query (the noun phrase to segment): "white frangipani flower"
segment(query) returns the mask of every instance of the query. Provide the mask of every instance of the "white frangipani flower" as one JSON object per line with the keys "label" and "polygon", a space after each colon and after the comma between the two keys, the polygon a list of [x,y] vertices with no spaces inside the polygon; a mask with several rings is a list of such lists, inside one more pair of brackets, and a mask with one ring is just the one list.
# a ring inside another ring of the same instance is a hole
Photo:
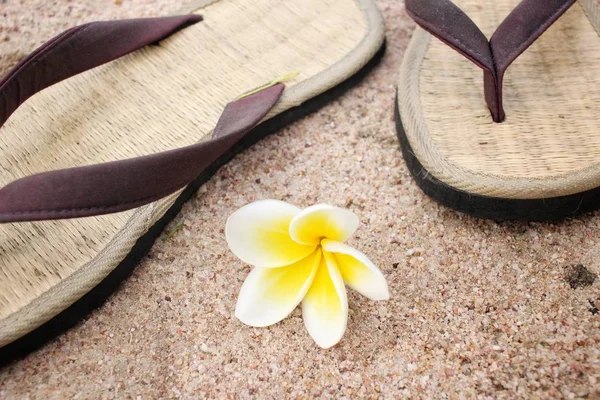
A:
{"label": "white frangipani flower", "polygon": [[231,250],[238,258],[254,267],[242,285],[234,314],[244,323],[251,326],[262,327],[274,324],[285,318],[302,302],[303,319],[308,332],[320,347],[329,348],[340,341],[346,329],[348,310],[347,297],[344,283],[372,300],[388,300],[389,296],[387,283],[382,273],[363,253],[343,243],[352,235],[359,225],[358,217],[349,210],[322,204],[312,206],[303,210],[293,205],[278,200],[260,200],[242,207],[229,217],[225,228],[226,239]]}

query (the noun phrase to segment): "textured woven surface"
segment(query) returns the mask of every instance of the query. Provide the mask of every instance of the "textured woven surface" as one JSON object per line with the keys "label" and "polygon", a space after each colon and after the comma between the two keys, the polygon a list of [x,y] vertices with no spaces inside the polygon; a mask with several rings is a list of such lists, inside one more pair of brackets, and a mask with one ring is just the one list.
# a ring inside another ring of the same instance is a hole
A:
{"label": "textured woven surface", "polygon": [[[418,30],[401,70],[399,103],[406,131],[413,150],[425,168],[437,178],[452,186],[472,193],[507,198],[540,198],[567,195],[595,188],[600,184],[600,119],[595,117],[600,114],[600,75],[593,69],[600,64],[600,37],[586,16],[578,2],[509,67],[504,81],[504,101],[507,117],[502,124],[493,123],[483,97],[482,73],[480,69],[446,45]],[[467,0],[456,2],[474,21],[488,37],[519,1],[515,0],[499,1],[484,7],[478,1]],[[596,4],[588,2],[589,16],[595,26],[600,26]]]}
{"label": "textured woven surface", "polygon": [[[382,43],[381,26],[369,30],[377,15],[362,10],[358,3],[352,0],[315,1],[301,6],[292,1],[283,2],[266,0],[250,3],[233,0],[216,2],[198,11],[206,17],[203,22],[184,30],[161,42],[160,46],[151,46],[111,63],[79,75],[41,92],[17,110],[2,129],[1,184],[35,172],[127,158],[183,146],[201,140],[210,134],[225,104],[244,92],[290,72],[299,72],[269,117],[308,99],[345,79],[367,62]],[[124,258],[140,235],[162,215],[160,211],[173,202],[173,197],[132,211],[107,216],[60,221],[1,225],[0,230],[0,345],[10,342],[61,311],[92,288]]]}

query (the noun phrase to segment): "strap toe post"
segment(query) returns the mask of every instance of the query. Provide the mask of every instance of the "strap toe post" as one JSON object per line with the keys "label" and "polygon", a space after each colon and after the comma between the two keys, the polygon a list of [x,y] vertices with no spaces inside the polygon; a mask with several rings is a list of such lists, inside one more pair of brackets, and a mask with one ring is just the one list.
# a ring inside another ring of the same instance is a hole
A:
{"label": "strap toe post", "polygon": [[484,97],[494,122],[502,122],[505,118],[502,96],[503,77],[508,67],[522,53],[549,27],[574,4],[575,0],[522,0],[498,27],[489,41],[472,20],[459,8],[449,0],[406,0],[406,11],[416,23],[484,70]]}

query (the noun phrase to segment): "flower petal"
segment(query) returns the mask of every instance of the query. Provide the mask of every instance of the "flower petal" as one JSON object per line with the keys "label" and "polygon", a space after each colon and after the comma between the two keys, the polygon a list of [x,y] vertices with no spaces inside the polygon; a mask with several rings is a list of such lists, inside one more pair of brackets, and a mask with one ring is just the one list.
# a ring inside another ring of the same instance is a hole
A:
{"label": "flower petal", "polygon": [[347,297],[343,281],[331,254],[323,251],[323,257],[311,286],[302,303],[302,308],[304,323],[310,335],[319,346],[323,348],[331,347],[340,341],[346,329],[348,313]]}
{"label": "flower petal", "polygon": [[227,221],[225,231],[227,243],[234,254],[243,261],[254,266],[266,268],[273,268],[288,265],[298,261],[308,256],[314,251],[315,247],[297,243],[289,236],[289,225],[291,221],[301,210],[297,207],[281,201],[273,200],[261,200],[249,204],[239,209],[230,216]]}
{"label": "flower petal", "polygon": [[359,225],[358,217],[354,213],[349,210],[324,204],[319,204],[307,208],[303,210],[294,217],[290,224],[289,230],[292,238],[299,243],[310,245],[315,245],[319,244],[321,239],[326,238],[342,242],[348,239],[352,235]]}
{"label": "flower petal", "polygon": [[321,243],[324,251],[331,252],[339,269],[344,281],[352,288],[372,300],[385,300],[389,299],[389,289],[385,278],[379,269],[369,260],[367,256],[352,247],[340,242],[324,239]]}
{"label": "flower petal", "polygon": [[241,288],[236,307],[235,316],[245,324],[256,327],[263,327],[277,323],[289,315],[304,298],[312,283],[320,263],[322,257],[320,249],[309,256],[291,265],[279,268],[267,268],[255,267],[249,274]]}

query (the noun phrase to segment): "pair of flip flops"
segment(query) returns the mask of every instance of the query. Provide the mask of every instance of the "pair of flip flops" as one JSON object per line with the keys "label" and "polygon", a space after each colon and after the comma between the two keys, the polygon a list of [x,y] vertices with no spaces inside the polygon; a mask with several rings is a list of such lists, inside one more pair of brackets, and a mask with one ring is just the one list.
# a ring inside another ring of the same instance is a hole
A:
{"label": "pair of flip flops", "polygon": [[[95,23],[76,27],[51,40],[18,64],[0,83],[1,160],[0,224],[0,362],[22,355],[72,325],[106,298],[152,245],[157,236],[199,186],[235,154],[266,135],[318,108],[361,79],[384,54],[384,20],[371,0],[262,0],[254,2],[222,0],[192,4],[181,16]],[[401,67],[396,122],[406,162],[424,192],[440,202],[478,216],[506,219],[522,218],[545,219],[562,217],[598,207],[599,165],[594,162],[598,148],[593,65],[600,61],[600,42],[596,34],[600,13],[594,2],[573,6],[571,1],[525,0],[500,24],[517,2],[505,0],[483,5],[473,0],[461,0],[460,5],[473,20],[447,0],[407,1],[407,11],[421,27],[416,30]],[[525,52],[502,79],[507,66],[553,22],[552,28]],[[490,44],[477,25],[487,34],[500,25]],[[450,46],[434,41],[428,31]]]}

